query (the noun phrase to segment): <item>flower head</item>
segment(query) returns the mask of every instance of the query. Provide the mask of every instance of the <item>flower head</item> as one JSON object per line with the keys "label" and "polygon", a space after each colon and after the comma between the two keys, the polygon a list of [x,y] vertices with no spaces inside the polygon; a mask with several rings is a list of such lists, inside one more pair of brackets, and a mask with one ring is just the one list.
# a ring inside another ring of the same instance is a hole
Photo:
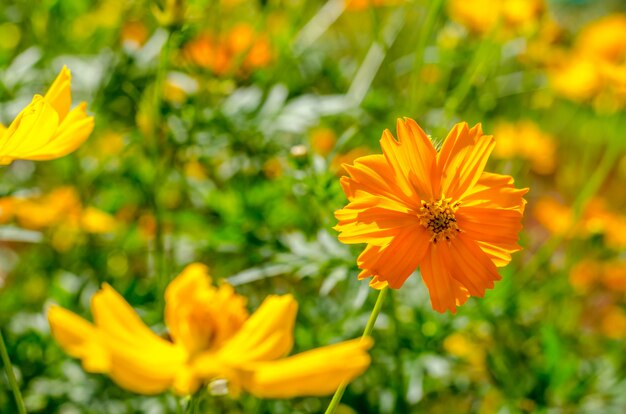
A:
{"label": "flower head", "polygon": [[88,116],[86,112],[86,103],[82,102],[71,111],[71,91],[70,86],[71,74],[68,68],[64,66],[45,96],[35,95],[31,103],[20,112],[7,129],[0,124],[0,165],[8,165],[15,159],[38,160],[48,160],[58,158],[68,154],[76,149],[85,141],[92,131],[94,126],[93,117]]}
{"label": "flower head", "polygon": [[517,239],[525,204],[523,197],[527,190],[514,188],[512,177],[484,172],[485,165],[495,143],[493,136],[483,135],[481,126],[477,125],[470,129],[466,123],[456,124],[438,152],[416,121],[406,118],[397,122],[398,141],[387,129],[380,140],[383,153],[359,158],[351,165],[343,165],[350,176],[342,176],[341,183],[349,202],[346,207],[335,212],[340,241],[347,243],[368,243],[357,262],[361,270],[360,279],[372,277],[371,285],[378,288],[387,285],[393,288],[400,288],[413,271],[419,267],[423,279],[430,292],[433,309],[443,313],[446,309],[453,312],[471,296],[483,297],[486,288],[492,288],[495,281],[500,279],[496,267],[508,264],[512,253],[520,249]]}
{"label": "flower head", "polygon": [[287,357],[293,346],[293,333],[297,304],[291,295],[269,296],[251,316],[247,311],[245,298],[236,294],[229,284],[213,287],[206,266],[192,263],[170,284],[165,293],[165,320],[168,330],[168,340],[156,334],[145,325],[127,302],[112,288],[106,284],[92,298],[91,307],[95,323],[91,323],[69,311],[55,305],[47,312],[53,335],[67,353],[82,360],[83,367],[89,372],[106,373],[120,386],[137,393],[148,394],[160,393],[172,387],[179,396],[194,393],[202,384],[218,379],[227,379],[230,392],[235,394],[242,389],[260,397],[287,398],[302,395],[323,395],[332,393],[341,382],[352,380],[366,369],[370,361],[366,351],[371,345],[371,340],[352,340]]}

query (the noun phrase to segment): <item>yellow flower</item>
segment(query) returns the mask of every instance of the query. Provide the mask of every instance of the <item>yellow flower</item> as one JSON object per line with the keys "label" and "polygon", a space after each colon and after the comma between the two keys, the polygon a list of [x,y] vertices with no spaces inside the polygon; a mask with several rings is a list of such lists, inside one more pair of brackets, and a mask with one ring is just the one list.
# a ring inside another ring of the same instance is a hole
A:
{"label": "yellow flower", "polygon": [[550,70],[549,75],[552,86],[557,93],[569,99],[576,101],[591,101],[596,108],[611,112],[626,105],[626,48],[626,13],[606,16],[589,24],[580,32],[572,49],[561,57],[561,62],[557,62]]}
{"label": "yellow flower", "polygon": [[365,10],[371,7],[378,7],[393,6],[401,4],[404,0],[345,0],[345,6],[347,10],[354,11]]}
{"label": "yellow flower", "polygon": [[555,168],[555,159],[556,147],[554,138],[541,130],[536,124],[530,121],[522,121],[515,123],[502,123],[495,126],[494,133],[497,138],[496,145],[494,151],[494,157],[506,159],[517,157],[530,161],[533,170],[539,174],[549,174],[553,172]]}
{"label": "yellow flower", "polygon": [[94,118],[86,115],[86,102],[81,103],[70,111],[71,95],[70,85],[71,75],[69,70],[64,66],[45,96],[36,95],[28,106],[22,110],[8,128],[0,125],[0,165],[7,165],[16,159],[39,160],[47,160],[61,157],[77,149],[87,138],[94,128]]}
{"label": "yellow flower", "polygon": [[466,123],[458,123],[450,132],[438,152],[423,130],[411,119],[397,120],[397,141],[389,130],[384,131],[380,142],[383,153],[359,158],[351,166],[343,165],[351,177],[342,177],[341,184],[350,203],[346,207],[334,213],[338,221],[339,240],[348,244],[368,243],[357,262],[361,271],[359,279],[372,277],[371,285],[377,289],[388,284],[391,288],[400,288],[408,277],[418,268],[429,291],[433,308],[440,313],[446,310],[453,312],[471,296],[482,296],[500,277],[496,268],[510,263],[512,252],[520,250],[517,240],[525,205],[524,195],[529,189],[515,189],[512,177],[483,171],[495,144],[493,136],[483,135],[480,124],[470,129]]}
{"label": "yellow flower", "polygon": [[551,233],[556,235],[571,236],[575,233],[574,217],[571,208],[561,203],[555,199],[549,196],[543,196],[534,203],[533,214],[539,223]]}
{"label": "yellow flower", "polygon": [[451,0],[448,4],[448,13],[451,18],[467,28],[471,32],[479,34],[488,34],[501,25],[503,30],[518,32],[536,24],[543,12],[545,7],[543,0]]}
{"label": "yellow flower", "polygon": [[90,372],[107,374],[120,386],[137,393],[152,394],[163,392],[171,388],[179,395],[193,394],[201,385],[217,379],[226,379],[230,392],[235,395],[242,389],[259,397],[286,398],[303,395],[324,395],[332,393],[340,383],[351,380],[365,371],[371,361],[366,351],[371,347],[371,340],[352,340],[324,347],[285,358],[293,347],[293,333],[297,304],[291,295],[269,296],[251,316],[246,310],[244,298],[236,294],[228,283],[213,288],[206,266],[192,263],[170,284],[165,293],[165,322],[169,330],[168,340],[154,333],[145,325],[127,302],[106,283],[92,298],[91,307],[95,322],[90,323],[69,311],[57,306],[50,308],[48,317],[54,337],[67,353],[82,360],[83,367]]}

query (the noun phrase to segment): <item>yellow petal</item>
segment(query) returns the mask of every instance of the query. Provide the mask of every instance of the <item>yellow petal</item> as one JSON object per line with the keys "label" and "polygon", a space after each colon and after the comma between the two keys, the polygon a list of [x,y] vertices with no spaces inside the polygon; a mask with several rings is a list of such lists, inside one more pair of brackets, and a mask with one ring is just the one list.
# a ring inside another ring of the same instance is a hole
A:
{"label": "yellow petal", "polygon": [[161,338],[151,331],[141,320],[129,304],[112,288],[104,283],[102,290],[95,294],[92,300],[92,311],[97,326],[101,333],[111,357],[111,369],[109,374],[114,381],[126,389],[143,394],[153,394],[162,392],[170,388],[179,371],[185,369],[187,355],[183,348],[175,345]]}
{"label": "yellow petal", "polygon": [[89,372],[97,372],[101,373],[109,371],[110,366],[110,360],[108,352],[104,346],[101,336],[95,326],[77,315],[67,310],[57,306],[52,306],[48,312],[48,317],[53,337],[68,354],[74,357],[81,359],[84,369]]}
{"label": "yellow petal", "polygon": [[175,342],[184,345],[190,354],[196,354],[201,352],[219,348],[239,330],[248,317],[248,313],[245,307],[246,299],[236,294],[230,285],[224,284],[217,288],[212,286],[207,266],[199,263],[195,263],[186,267],[169,285],[165,293],[166,302],[165,321]]}
{"label": "yellow petal", "polygon": [[75,150],[86,140],[93,130],[94,126],[94,118],[86,114],[86,103],[82,102],[70,112],[57,129],[54,135],[47,144],[28,152],[23,153],[22,158],[33,160],[48,160],[58,158],[67,155]]}
{"label": "yellow petal", "polygon": [[0,158],[22,159],[23,154],[30,153],[35,153],[49,142],[54,135],[59,123],[58,116],[54,108],[43,99],[40,95],[36,95],[28,106],[23,110],[20,113],[5,132],[0,143]]}
{"label": "yellow petal", "polygon": [[236,335],[224,345],[217,355],[218,359],[228,365],[235,367],[244,366],[251,362],[272,360],[288,355],[293,345],[293,331],[297,307],[297,303],[291,295],[268,296],[258,309],[245,323]]}
{"label": "yellow petal", "polygon": [[46,101],[57,111],[59,118],[62,121],[68,113],[71,105],[71,74],[69,70],[65,65],[60,72],[51,86],[45,96]]}
{"label": "yellow petal", "polygon": [[350,381],[365,371],[370,363],[370,357],[366,351],[373,345],[370,337],[363,340],[357,339],[336,344],[301,353],[278,361],[258,363],[251,368],[253,376],[243,383],[244,389],[256,396],[266,398],[290,398],[300,396],[321,396],[331,394],[341,383]]}

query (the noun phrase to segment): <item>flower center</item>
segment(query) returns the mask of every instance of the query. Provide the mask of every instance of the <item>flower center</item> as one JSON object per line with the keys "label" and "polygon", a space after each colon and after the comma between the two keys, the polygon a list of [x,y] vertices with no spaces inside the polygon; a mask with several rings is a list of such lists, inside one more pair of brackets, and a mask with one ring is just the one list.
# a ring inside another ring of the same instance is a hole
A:
{"label": "flower center", "polygon": [[430,232],[431,236],[430,241],[436,244],[439,240],[444,239],[448,242],[455,237],[457,233],[461,232],[454,214],[462,202],[456,202],[451,205],[451,199],[443,197],[439,200],[427,202],[422,200],[422,206],[418,215],[421,224]]}

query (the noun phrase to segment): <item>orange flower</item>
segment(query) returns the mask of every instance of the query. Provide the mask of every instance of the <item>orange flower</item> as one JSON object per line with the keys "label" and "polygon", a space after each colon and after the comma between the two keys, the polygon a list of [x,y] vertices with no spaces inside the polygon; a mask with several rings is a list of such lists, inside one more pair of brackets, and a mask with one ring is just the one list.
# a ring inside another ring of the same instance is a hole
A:
{"label": "orange flower", "polygon": [[482,171],[495,144],[494,137],[483,134],[480,124],[470,129],[466,123],[458,123],[451,131],[438,152],[429,138],[414,120],[406,118],[397,122],[398,142],[388,130],[384,131],[381,140],[382,154],[366,156],[355,160],[354,165],[343,165],[351,177],[342,176],[341,183],[350,204],[334,213],[339,222],[335,229],[341,232],[339,239],[345,243],[368,243],[357,262],[361,271],[359,279],[373,277],[370,285],[378,289],[388,285],[392,288],[400,288],[413,271],[419,266],[422,277],[430,292],[432,306],[438,313],[449,309],[452,313],[471,296],[482,296],[500,277],[495,267],[509,264],[513,252],[518,251],[517,236],[522,227],[521,220],[526,202],[522,197],[529,189],[516,189],[510,176],[489,173]]}

